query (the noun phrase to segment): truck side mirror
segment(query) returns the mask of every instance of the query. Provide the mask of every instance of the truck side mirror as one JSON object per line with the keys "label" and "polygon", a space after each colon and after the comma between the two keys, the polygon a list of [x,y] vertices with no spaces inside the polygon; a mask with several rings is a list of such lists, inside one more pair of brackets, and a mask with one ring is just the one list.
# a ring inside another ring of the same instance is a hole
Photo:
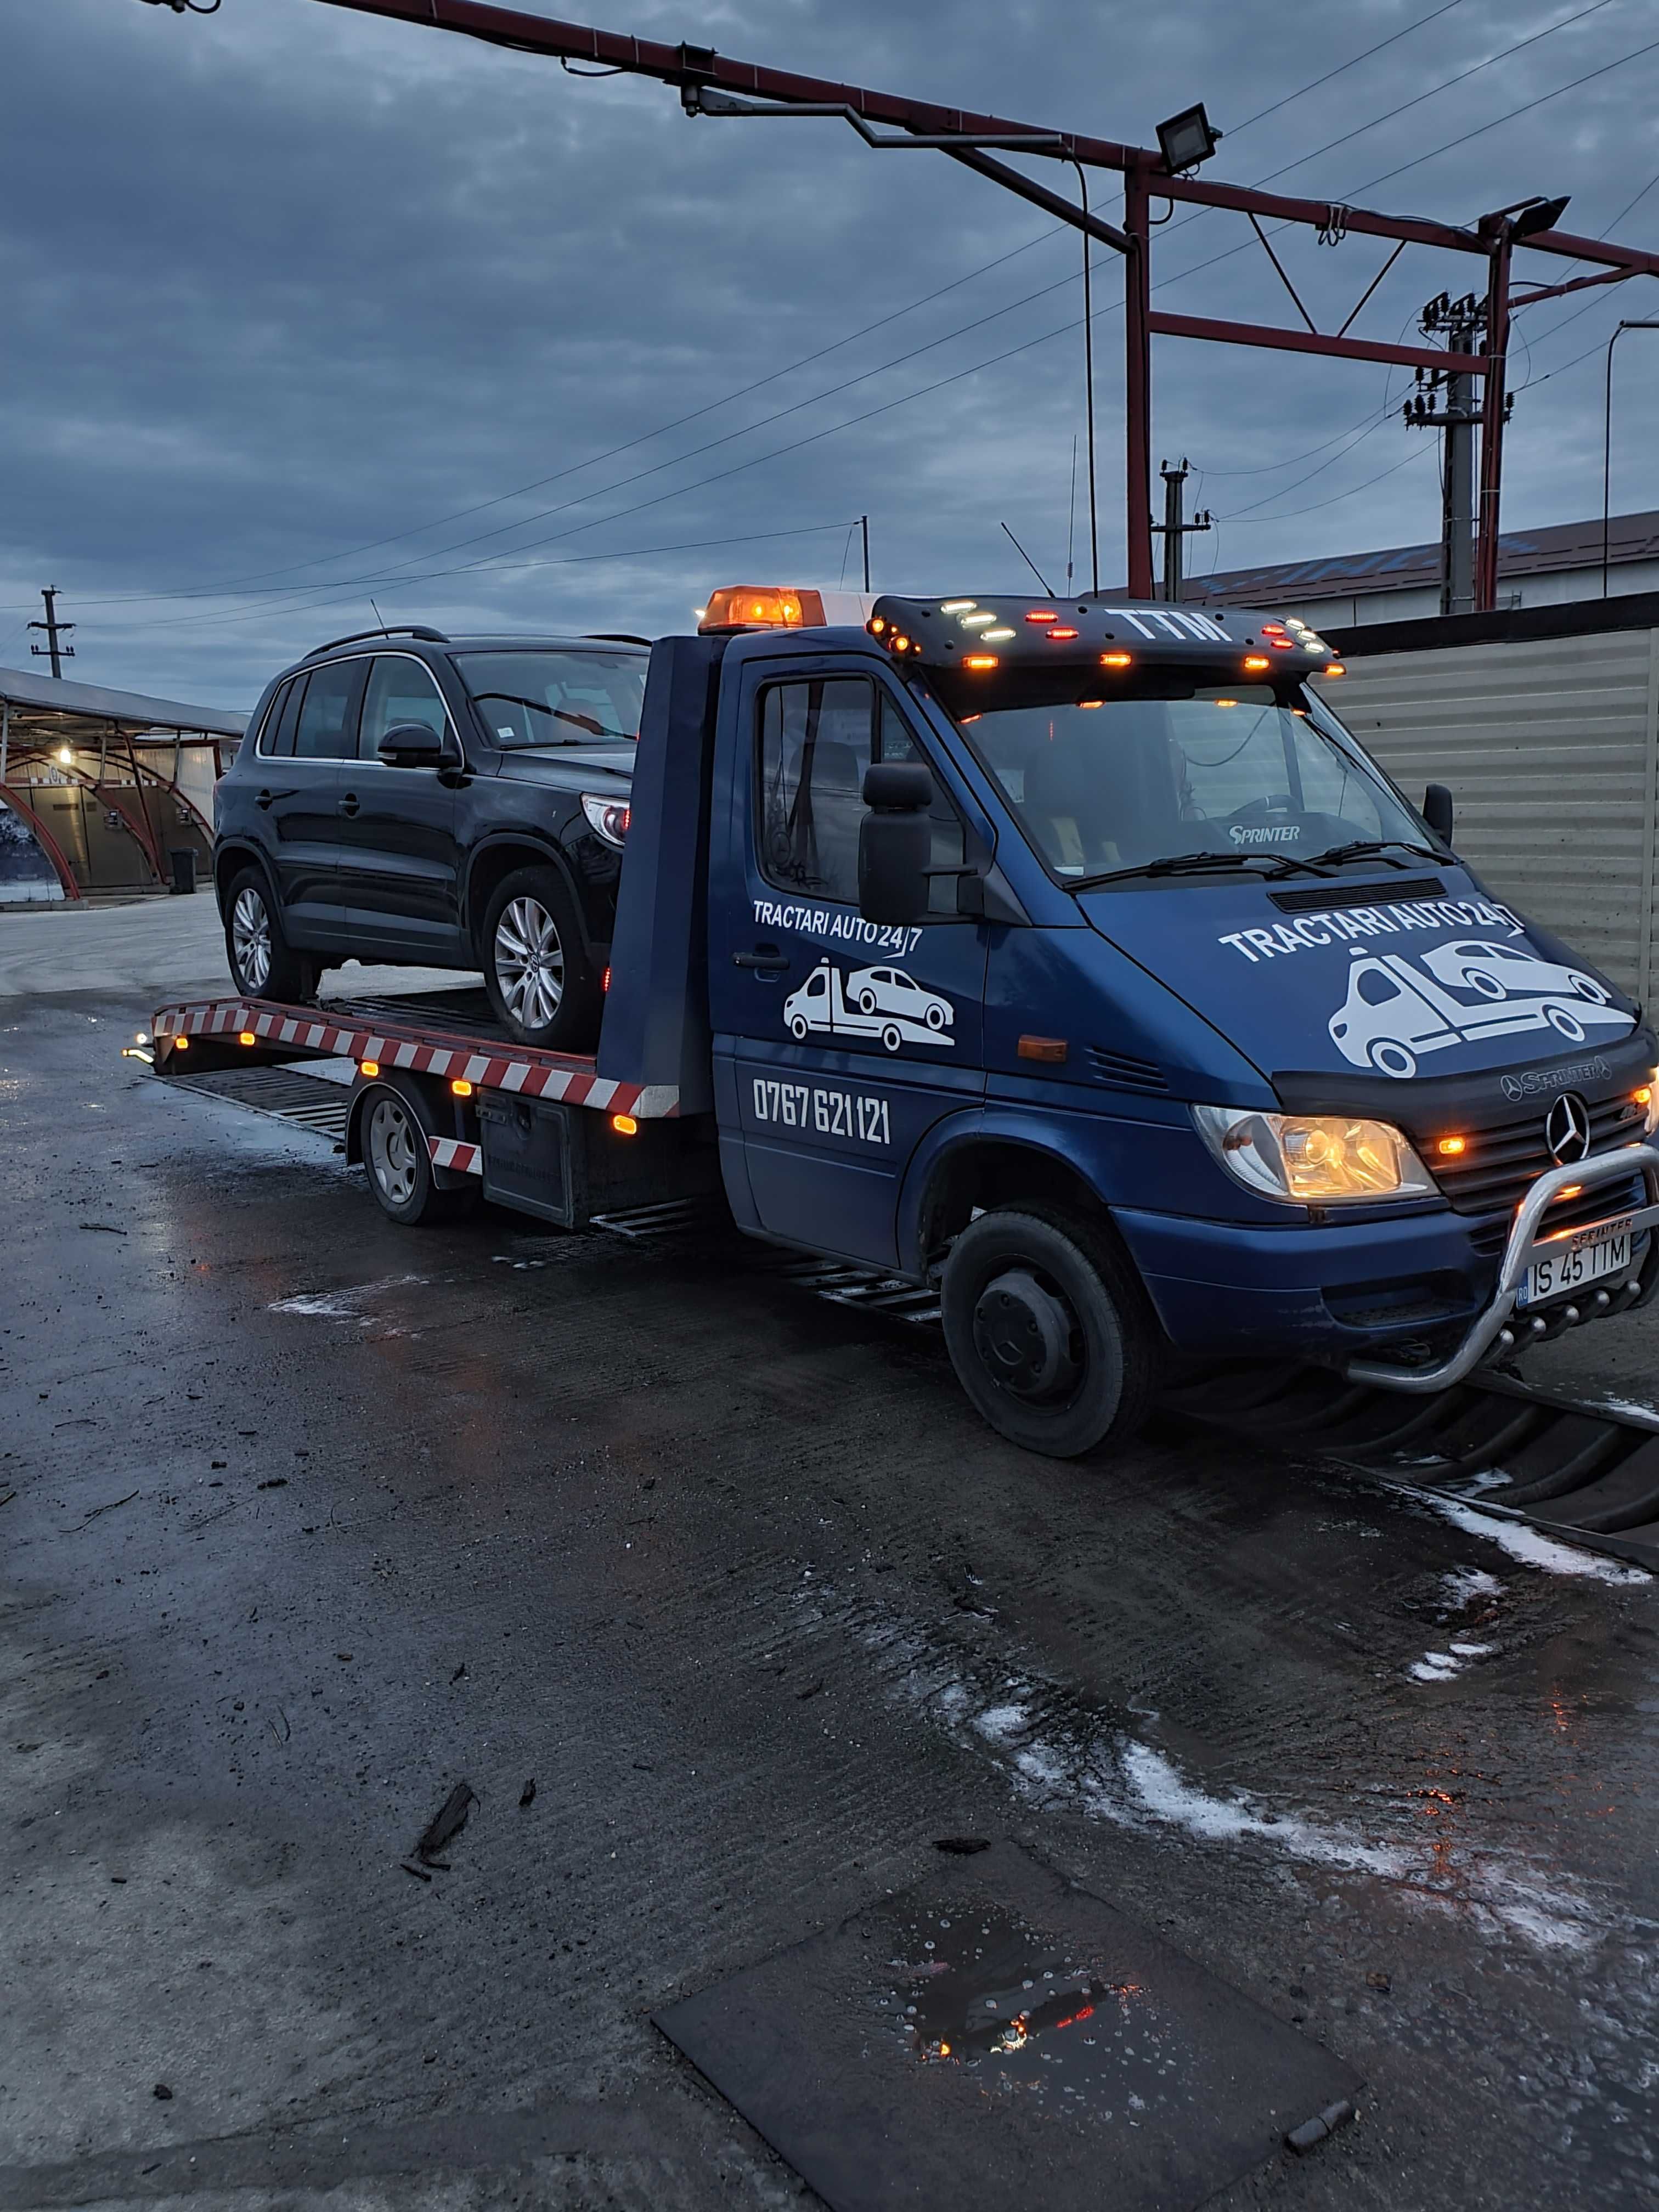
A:
{"label": "truck side mirror", "polygon": [[866,811],[860,824],[859,851],[859,907],[861,918],[879,924],[904,926],[917,922],[927,908],[932,833],[927,813],[935,797],[933,776],[925,766],[912,763],[873,763],[866,771],[862,789]]}
{"label": "truck side mirror", "polygon": [[1432,782],[1426,787],[1422,810],[1423,817],[1434,834],[1449,847],[1452,844],[1455,811],[1452,794],[1446,786]]}
{"label": "truck side mirror", "polygon": [[422,722],[410,721],[389,726],[379,741],[376,750],[380,759],[388,765],[406,768],[438,768],[450,757],[445,734]]}

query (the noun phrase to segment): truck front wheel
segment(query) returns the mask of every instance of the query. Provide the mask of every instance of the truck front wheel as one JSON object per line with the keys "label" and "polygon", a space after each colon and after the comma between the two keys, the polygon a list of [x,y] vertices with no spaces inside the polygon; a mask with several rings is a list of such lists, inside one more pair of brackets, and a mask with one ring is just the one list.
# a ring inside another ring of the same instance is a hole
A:
{"label": "truck front wheel", "polygon": [[1007,1208],[981,1213],[956,1240],[945,1265],[940,1290],[944,1329],[952,1363],[965,1393],[986,1420],[1011,1442],[1053,1457],[1074,1457],[1105,1442],[1126,1442],[1144,1419],[1153,1395],[1158,1369],[1158,1334],[1143,1294],[1103,1235],[1090,1224],[1038,1209]]}

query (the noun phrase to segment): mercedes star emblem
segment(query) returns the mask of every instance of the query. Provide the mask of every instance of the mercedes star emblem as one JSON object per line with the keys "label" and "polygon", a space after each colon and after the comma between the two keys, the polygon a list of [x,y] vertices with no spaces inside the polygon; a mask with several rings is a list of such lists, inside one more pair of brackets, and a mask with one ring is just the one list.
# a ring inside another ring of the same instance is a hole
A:
{"label": "mercedes star emblem", "polygon": [[1559,1166],[1583,1161],[1591,1148],[1590,1115],[1585,1101],[1578,1093],[1568,1091],[1557,1099],[1550,1109],[1545,1122],[1545,1140],[1550,1154]]}

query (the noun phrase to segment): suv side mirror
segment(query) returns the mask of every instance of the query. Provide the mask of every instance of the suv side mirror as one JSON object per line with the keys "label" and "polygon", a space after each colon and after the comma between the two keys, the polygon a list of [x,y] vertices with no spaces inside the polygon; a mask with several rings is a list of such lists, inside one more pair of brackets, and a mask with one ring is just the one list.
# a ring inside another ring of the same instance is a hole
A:
{"label": "suv side mirror", "polygon": [[438,768],[450,757],[446,734],[422,722],[410,721],[389,726],[376,745],[379,757],[387,765],[407,768]]}
{"label": "suv side mirror", "polygon": [[866,771],[861,792],[867,810],[860,824],[859,851],[859,907],[861,918],[881,925],[908,925],[916,922],[927,910],[932,830],[927,814],[936,795],[932,775],[926,766],[912,763],[874,763]]}
{"label": "suv side mirror", "polygon": [[1426,787],[1422,810],[1423,817],[1434,834],[1449,847],[1452,844],[1455,813],[1453,797],[1448,787],[1432,782]]}

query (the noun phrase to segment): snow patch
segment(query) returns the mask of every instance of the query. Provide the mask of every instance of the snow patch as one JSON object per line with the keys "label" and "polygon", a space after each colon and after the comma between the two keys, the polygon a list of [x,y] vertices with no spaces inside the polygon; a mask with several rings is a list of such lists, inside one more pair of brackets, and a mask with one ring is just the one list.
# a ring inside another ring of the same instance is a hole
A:
{"label": "snow patch", "polygon": [[1446,1573],[1442,1579],[1443,1602],[1448,1612],[1464,1610],[1478,1598],[1496,1599],[1504,1595],[1504,1584],[1498,1578],[1484,1570],[1460,1569]]}
{"label": "snow patch", "polygon": [[1455,1500],[1437,1496],[1425,1496],[1423,1501],[1465,1533],[1486,1538],[1517,1561],[1550,1573],[1588,1578],[1620,1587],[1645,1584],[1653,1578],[1645,1570],[1578,1548],[1521,1523],[1497,1518]]}
{"label": "snow patch", "polygon": [[1011,1703],[988,1708],[975,1715],[972,1724],[975,1730],[992,1742],[1004,1743],[1024,1727],[1028,1717],[1025,1706]]}
{"label": "snow patch", "polygon": [[284,1315],[332,1320],[367,1328],[374,1324],[380,1316],[360,1310],[362,1302],[389,1290],[425,1283],[429,1279],[417,1274],[406,1274],[356,1286],[349,1286],[333,1291],[299,1294],[270,1304],[266,1310]]}
{"label": "snow patch", "polygon": [[1611,1397],[1604,1397],[1594,1402],[1596,1408],[1619,1417],[1630,1418],[1643,1421],[1659,1422],[1659,1407],[1643,1401]]}

